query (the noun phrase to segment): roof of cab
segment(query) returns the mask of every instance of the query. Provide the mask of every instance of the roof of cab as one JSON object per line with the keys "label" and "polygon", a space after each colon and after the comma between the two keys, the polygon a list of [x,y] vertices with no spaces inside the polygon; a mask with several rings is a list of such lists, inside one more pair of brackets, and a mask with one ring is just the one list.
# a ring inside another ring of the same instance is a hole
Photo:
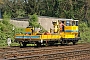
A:
{"label": "roof of cab", "polygon": [[62,18],[62,19],[57,20],[60,21],[77,21],[79,20],[70,19],[66,19]]}
{"label": "roof of cab", "polygon": [[66,19],[62,18],[64,19],[58,19],[61,21],[73,21],[73,19]]}
{"label": "roof of cab", "polygon": [[78,20],[73,20],[76,21],[80,21]]}

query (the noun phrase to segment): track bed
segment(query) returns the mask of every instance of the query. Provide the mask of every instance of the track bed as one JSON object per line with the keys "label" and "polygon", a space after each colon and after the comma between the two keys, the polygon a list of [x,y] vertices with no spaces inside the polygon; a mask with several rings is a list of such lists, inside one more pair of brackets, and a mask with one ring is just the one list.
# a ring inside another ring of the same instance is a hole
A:
{"label": "track bed", "polygon": [[20,48],[18,47],[14,47],[0,48],[0,59],[13,60],[90,60],[90,44],[86,43],[88,44],[80,44],[76,45],[64,46],[56,46],[42,47],[37,48],[31,47]]}

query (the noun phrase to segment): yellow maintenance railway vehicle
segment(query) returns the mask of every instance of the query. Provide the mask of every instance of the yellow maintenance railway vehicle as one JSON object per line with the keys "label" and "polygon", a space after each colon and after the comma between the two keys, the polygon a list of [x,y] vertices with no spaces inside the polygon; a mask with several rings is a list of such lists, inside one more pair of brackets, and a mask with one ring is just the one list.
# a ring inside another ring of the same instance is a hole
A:
{"label": "yellow maintenance railway vehicle", "polygon": [[59,45],[59,43],[62,44],[67,44],[71,42],[74,44],[76,44],[80,39],[80,34],[78,28],[78,20],[68,19],[60,19],[57,21],[52,21],[53,27],[55,28],[50,28],[50,32],[46,32],[42,33],[38,32],[35,31],[35,28],[31,27],[30,26],[25,29],[25,34],[16,34],[15,37],[15,42],[21,43],[19,44],[25,46],[28,44],[33,43],[37,45],[37,46],[41,46],[42,44],[47,45],[53,45],[58,43]]}

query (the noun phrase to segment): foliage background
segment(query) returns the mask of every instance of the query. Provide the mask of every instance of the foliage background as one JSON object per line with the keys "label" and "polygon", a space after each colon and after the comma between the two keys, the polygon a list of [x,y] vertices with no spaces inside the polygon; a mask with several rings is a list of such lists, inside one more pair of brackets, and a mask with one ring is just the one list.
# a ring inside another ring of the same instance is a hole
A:
{"label": "foliage background", "polygon": [[88,13],[90,16],[90,10],[88,0],[3,0],[3,4],[1,3],[0,5],[2,10],[2,14],[3,13],[6,11],[10,13],[12,18],[19,17],[27,16],[29,13],[31,15],[36,14],[42,16],[49,16],[53,17],[66,18],[70,18],[82,20],[87,20],[88,16]]}

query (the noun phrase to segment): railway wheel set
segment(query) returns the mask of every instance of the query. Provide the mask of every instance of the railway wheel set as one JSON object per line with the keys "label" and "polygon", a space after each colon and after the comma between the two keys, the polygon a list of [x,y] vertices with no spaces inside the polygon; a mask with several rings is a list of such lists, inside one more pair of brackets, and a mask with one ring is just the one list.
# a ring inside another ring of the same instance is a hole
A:
{"label": "railway wheel set", "polygon": [[90,44],[86,43],[87,44],[81,44],[66,46],[55,46],[41,47],[37,48],[33,47],[28,47],[22,48],[18,47],[14,47],[0,48],[0,60],[90,60]]}

